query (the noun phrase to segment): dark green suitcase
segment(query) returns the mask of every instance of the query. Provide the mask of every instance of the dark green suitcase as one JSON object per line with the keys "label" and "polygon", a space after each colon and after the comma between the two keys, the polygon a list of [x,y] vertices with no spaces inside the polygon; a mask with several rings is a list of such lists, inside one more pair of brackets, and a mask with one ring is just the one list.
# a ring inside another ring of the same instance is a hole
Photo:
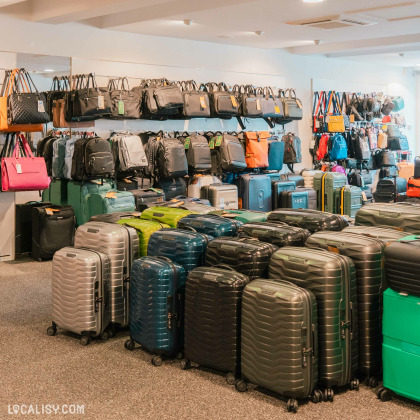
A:
{"label": "dark green suitcase", "polygon": [[317,193],[317,210],[333,213],[334,211],[334,193],[335,189],[347,185],[347,178],[344,174],[335,172],[331,172],[327,173],[319,173],[315,174],[314,179],[314,188]]}
{"label": "dark green suitcase", "polygon": [[336,188],[334,191],[334,213],[337,214],[346,215],[352,218],[354,218],[357,212],[363,205],[362,191],[359,187],[351,186],[343,186],[345,187]]}

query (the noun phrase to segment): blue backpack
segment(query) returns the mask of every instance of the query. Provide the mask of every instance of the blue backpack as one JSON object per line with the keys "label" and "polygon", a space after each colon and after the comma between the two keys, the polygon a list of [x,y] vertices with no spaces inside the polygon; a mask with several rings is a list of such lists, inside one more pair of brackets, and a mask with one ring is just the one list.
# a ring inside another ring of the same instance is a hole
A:
{"label": "blue backpack", "polygon": [[346,142],[344,138],[341,134],[336,134],[332,139],[332,143],[330,152],[329,153],[330,160],[333,161],[345,159],[347,158],[347,146]]}

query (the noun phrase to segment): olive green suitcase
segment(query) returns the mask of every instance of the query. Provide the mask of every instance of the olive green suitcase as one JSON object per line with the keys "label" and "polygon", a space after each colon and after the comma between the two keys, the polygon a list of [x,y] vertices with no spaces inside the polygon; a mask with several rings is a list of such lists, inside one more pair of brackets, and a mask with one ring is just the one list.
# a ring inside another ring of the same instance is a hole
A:
{"label": "olive green suitcase", "polygon": [[179,220],[184,217],[190,214],[195,214],[197,213],[187,210],[178,208],[168,207],[150,207],[142,212],[141,219],[145,219],[154,220],[168,225],[173,228],[176,228]]}
{"label": "olive green suitcase", "polygon": [[327,173],[319,173],[315,174],[314,179],[314,188],[317,193],[317,210],[333,213],[334,211],[334,192],[336,188],[344,187],[347,183],[347,178],[344,174],[340,173],[332,172]]}
{"label": "olive green suitcase", "polygon": [[352,218],[354,218],[358,210],[362,207],[363,203],[362,195],[362,191],[359,187],[351,186],[343,186],[345,187],[336,188],[334,191],[334,214],[346,215]]}

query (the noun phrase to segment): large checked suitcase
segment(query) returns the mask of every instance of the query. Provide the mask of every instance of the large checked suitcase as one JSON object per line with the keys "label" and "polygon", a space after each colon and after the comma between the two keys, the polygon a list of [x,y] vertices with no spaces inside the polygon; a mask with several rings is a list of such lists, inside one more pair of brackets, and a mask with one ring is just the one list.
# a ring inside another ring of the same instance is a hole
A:
{"label": "large checked suitcase", "polygon": [[241,350],[241,302],[243,289],[249,281],[248,277],[224,266],[216,267],[197,267],[189,273],[186,284],[185,299],[184,330],[184,350],[185,358],[181,363],[182,369],[187,369],[193,361],[199,365],[227,373],[226,378],[228,383],[233,385],[240,376]]}
{"label": "large checked suitcase", "polygon": [[301,173],[301,175],[304,179],[304,187],[309,188],[314,188],[314,176],[317,174],[322,174],[323,172],[324,171],[316,170],[303,170]]}
{"label": "large checked suitcase", "polygon": [[334,191],[334,213],[342,215],[346,215],[352,218],[354,218],[357,212],[363,205],[362,191],[360,188],[353,186],[346,186],[338,188]]}
{"label": "large checked suitcase", "polygon": [[287,191],[295,191],[297,187],[296,188],[296,183],[295,181],[283,180],[276,180],[272,181],[272,209],[274,210],[281,207],[282,205],[281,200],[281,196],[282,192]]}
{"label": "large checked suitcase", "polygon": [[362,207],[357,213],[355,219],[355,224],[358,225],[373,226],[390,227],[402,231],[404,231],[415,234],[420,234],[420,206],[396,203],[374,203]]}
{"label": "large checked suitcase", "polygon": [[293,181],[295,182],[297,187],[304,187],[304,180],[303,176],[296,174],[292,173],[288,173],[286,174],[282,174],[280,177],[281,180],[286,180]]}
{"label": "large checked suitcase", "polygon": [[208,199],[213,207],[224,210],[234,209],[238,209],[238,190],[235,185],[227,184],[212,184],[201,187],[200,197],[203,199]]}
{"label": "large checked suitcase", "polygon": [[163,257],[151,257],[147,256],[134,261],[131,271],[130,284],[130,339],[125,342],[125,348],[133,351],[136,342],[154,355],[151,361],[154,366],[161,366],[163,357],[172,357],[180,353],[183,347],[183,308],[186,274],[183,267]]}
{"label": "large checked suitcase", "polygon": [[278,249],[278,247],[269,243],[261,242],[254,238],[237,238],[224,237],[217,238],[208,244],[205,260],[206,266],[214,266],[221,263],[227,265],[241,273],[249,276],[251,280],[261,277],[266,277],[268,273],[268,266],[272,253]]}
{"label": "large checked suitcase", "polygon": [[235,220],[239,222],[244,223],[255,221],[266,221],[269,213],[256,211],[237,209],[239,210],[235,210],[219,211],[209,213],[214,214]]}
{"label": "large checked suitcase", "polygon": [[165,195],[163,190],[155,188],[151,188],[147,189],[140,189],[130,190],[134,197],[136,210],[142,211],[149,207],[148,204],[153,202],[155,206],[157,202],[161,202],[165,201]]}
{"label": "large checked suitcase", "polygon": [[72,246],[74,241],[75,219],[73,210],[70,206],[64,207],[51,205],[46,207],[36,207],[32,208],[32,247],[31,256],[36,260],[40,261],[53,258],[54,253],[63,247]]}
{"label": "large checked suitcase", "polygon": [[336,172],[330,172],[328,173],[321,173],[315,174],[314,179],[314,188],[317,192],[317,202],[318,210],[333,213],[334,211],[334,191],[338,188],[343,187],[347,185],[347,178],[344,174]]}
{"label": "large checked suitcase", "polygon": [[382,294],[385,289],[384,282],[383,260],[385,243],[377,239],[357,234],[342,232],[331,232],[326,231],[315,233],[306,242],[306,246],[310,248],[319,248],[332,251],[351,258],[355,265],[356,271],[358,312],[359,366],[358,371],[360,375],[359,379],[366,378],[366,383],[373,387],[377,386],[381,374],[382,362],[382,355],[381,351],[382,341],[381,323],[382,317]]}
{"label": "large checked suitcase", "polygon": [[116,223],[120,220],[123,219],[127,219],[140,218],[141,214],[141,212],[133,211],[135,212],[117,212],[92,216],[89,221],[103,222],[112,223]]}
{"label": "large checked suitcase", "polygon": [[170,178],[168,179],[161,179],[156,183],[156,187],[162,190],[165,196],[165,200],[170,200],[180,195],[186,195],[187,191],[186,181],[182,178]]}
{"label": "large checked suitcase", "polygon": [[363,235],[377,239],[382,241],[387,244],[396,241],[403,238],[407,236],[407,233],[390,228],[383,228],[375,226],[349,226],[345,228],[344,227],[343,232],[347,232],[352,233]]}
{"label": "large checked suitcase", "polygon": [[270,222],[282,222],[292,226],[295,226],[307,229],[311,232],[315,232],[325,230],[340,231],[349,224],[345,217],[315,210],[293,209],[279,209],[270,213],[267,219]]}
{"label": "large checked suitcase", "polygon": [[331,388],[343,386],[349,383],[352,389],[358,389],[359,381],[353,378],[358,366],[358,343],[357,298],[355,266],[350,258],[331,252],[309,249],[302,253],[302,248],[285,247],[274,253],[271,259],[269,269],[269,278],[289,281],[314,293],[316,297],[318,310],[318,349],[319,383],[324,389],[324,400],[332,400],[334,394]]}
{"label": "large checked suitcase", "polygon": [[280,198],[281,208],[304,209],[317,210],[317,198],[315,189],[309,188],[300,187],[293,191],[283,191]]}
{"label": "large checked suitcase", "polygon": [[166,224],[175,229],[179,220],[184,217],[188,215],[194,213],[187,210],[177,208],[167,207],[150,207],[142,212],[141,218],[144,219],[155,220],[161,223]]}
{"label": "large checked suitcase", "polygon": [[287,407],[288,411],[296,412],[298,408],[298,399],[303,399],[311,396],[312,401],[316,403],[322,401],[322,393],[316,389],[318,380],[318,337],[317,304],[313,293],[288,282],[261,279],[257,279],[248,284],[245,288],[242,299],[242,315],[241,364],[243,380],[236,381],[236,390],[243,391],[247,389],[246,381],[288,397]]}
{"label": "large checked suitcase", "polygon": [[129,191],[111,191],[113,190],[107,192],[90,194],[88,198],[88,212],[89,218],[96,215],[101,214],[105,214],[117,212],[128,212],[135,211],[135,202],[133,194]]}
{"label": "large checked suitcase", "polygon": [[182,229],[189,228],[194,228],[197,232],[202,233],[209,235],[213,237],[228,236],[236,236],[238,232],[238,224],[234,221],[220,216],[209,214],[204,215],[200,214],[191,214],[184,217],[178,221],[178,228]]}
{"label": "large checked suitcase", "polygon": [[113,334],[117,325],[124,327],[128,326],[129,318],[129,291],[130,269],[132,263],[138,254],[139,242],[137,232],[132,228],[115,224],[100,222],[88,222],[78,228],[75,237],[75,247],[80,248],[86,248],[106,254],[110,261],[111,276],[110,285],[110,306],[112,327],[111,334]]}
{"label": "large checked suitcase", "polygon": [[88,249],[80,249],[72,247],[65,247],[55,253],[52,265],[52,324],[47,331],[49,336],[55,335],[58,328],[75,333],[81,336],[81,345],[88,345],[93,337],[100,336],[105,339],[110,335],[106,330],[110,322],[109,292],[110,282],[110,262],[108,256],[102,253]]}
{"label": "large checked suitcase", "polygon": [[271,178],[265,175],[243,175],[239,178],[238,189],[238,194],[240,198],[241,205],[239,207],[250,210],[268,212],[272,210],[272,199]]}

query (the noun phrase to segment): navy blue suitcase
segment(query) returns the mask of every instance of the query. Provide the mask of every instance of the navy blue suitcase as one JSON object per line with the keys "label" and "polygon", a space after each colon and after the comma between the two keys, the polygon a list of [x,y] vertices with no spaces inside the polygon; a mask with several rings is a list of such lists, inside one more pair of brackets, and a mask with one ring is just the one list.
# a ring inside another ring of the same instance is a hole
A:
{"label": "navy blue suitcase", "polygon": [[156,257],[160,256],[168,258],[172,261],[183,266],[187,274],[193,269],[204,264],[204,259],[207,246],[212,238],[208,235],[188,230],[165,228],[154,232],[150,237],[148,244],[147,255]]}
{"label": "navy blue suitcase", "polygon": [[316,191],[312,188],[304,188],[300,187],[293,191],[282,191],[280,199],[281,208],[304,209],[308,209],[317,210],[317,196]]}
{"label": "navy blue suitcase", "polygon": [[297,187],[296,188],[296,183],[295,181],[283,180],[274,180],[276,181],[272,181],[272,209],[274,210],[278,208],[281,208],[281,193],[284,191],[295,191]]}
{"label": "navy blue suitcase", "polygon": [[183,267],[163,257],[150,257],[146,256],[134,261],[131,271],[130,284],[130,339],[125,342],[125,348],[133,351],[136,342],[154,355],[152,359],[152,364],[159,367],[162,363],[162,357],[173,357],[181,353],[183,348],[183,312],[185,292],[186,273]]}
{"label": "navy blue suitcase", "polygon": [[238,196],[240,197],[242,204],[242,209],[254,210],[257,211],[268,212],[272,210],[272,197],[271,180],[269,176],[265,175],[253,175],[247,174],[239,177],[238,184]]}
{"label": "navy blue suitcase", "polygon": [[213,237],[228,236],[236,236],[238,231],[238,224],[233,220],[220,216],[209,214],[191,214],[184,217],[178,221],[177,227],[181,229],[192,228],[196,230],[197,232],[209,235]]}

